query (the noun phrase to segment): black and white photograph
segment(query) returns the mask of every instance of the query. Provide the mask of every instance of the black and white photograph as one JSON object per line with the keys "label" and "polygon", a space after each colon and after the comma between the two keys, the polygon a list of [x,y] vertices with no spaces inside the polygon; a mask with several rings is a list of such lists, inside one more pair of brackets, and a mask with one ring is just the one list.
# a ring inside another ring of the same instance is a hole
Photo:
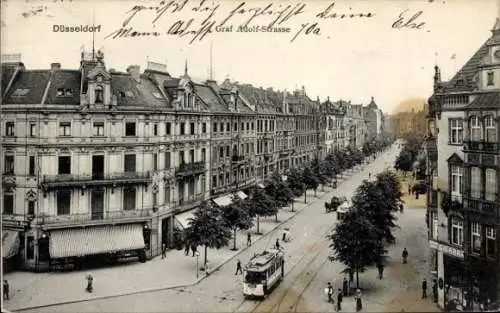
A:
{"label": "black and white photograph", "polygon": [[0,172],[2,312],[50,313],[115,312],[211,312],[251,313],[270,312],[500,312],[500,0],[28,0],[1,0]]}

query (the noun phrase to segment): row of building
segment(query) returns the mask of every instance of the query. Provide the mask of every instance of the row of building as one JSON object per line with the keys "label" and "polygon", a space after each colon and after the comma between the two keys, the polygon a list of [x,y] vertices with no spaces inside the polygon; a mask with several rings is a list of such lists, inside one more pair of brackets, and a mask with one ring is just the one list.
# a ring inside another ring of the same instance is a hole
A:
{"label": "row of building", "polygon": [[428,125],[426,141],[428,177],[427,205],[428,209],[428,231],[429,241],[432,252],[432,272],[438,284],[438,305],[448,311],[498,311],[500,298],[500,241],[498,237],[500,233],[500,135],[498,126],[500,122],[500,20],[497,19],[491,35],[457,73],[448,81],[442,81],[439,66],[435,67],[433,95],[428,100]]}
{"label": "row of building", "polygon": [[188,76],[187,61],[184,75],[176,79],[169,74],[165,65],[149,62],[145,71],[141,72],[139,66],[130,66],[125,73],[106,68],[102,52],[82,54],[79,69],[62,69],[60,64],[52,63],[50,69],[29,70],[19,61],[2,63],[1,139],[3,256],[29,269],[42,270],[57,264],[76,263],[83,257],[99,255],[119,257],[138,255],[145,260],[159,254],[163,243],[172,248],[178,234],[201,201],[209,199],[222,206],[230,202],[232,194],[237,193],[244,198],[250,187],[263,185],[273,172],[286,173],[287,169],[302,165],[316,157],[323,158],[328,152],[349,146],[362,147],[364,142],[383,132],[384,118],[373,99],[368,106],[354,105],[349,102],[310,100],[303,88],[292,92],[264,89],[227,80],[220,84],[212,80],[197,82]]}

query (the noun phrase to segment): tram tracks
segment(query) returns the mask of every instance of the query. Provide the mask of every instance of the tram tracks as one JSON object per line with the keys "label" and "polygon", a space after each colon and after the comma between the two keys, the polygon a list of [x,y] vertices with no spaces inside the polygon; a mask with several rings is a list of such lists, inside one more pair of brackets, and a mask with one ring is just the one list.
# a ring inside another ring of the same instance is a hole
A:
{"label": "tram tracks", "polygon": [[[312,233],[313,236],[319,233],[322,234],[319,239],[313,242],[295,264],[291,266],[285,274],[281,283],[277,285],[270,295],[263,300],[258,302],[247,300],[242,301],[233,312],[288,312],[292,311],[297,312],[302,296],[314,280],[320,270],[327,260],[329,242],[325,237],[328,231],[333,227],[333,223],[327,223]],[[292,279],[288,287],[284,286],[285,280]],[[311,266],[320,259],[319,266]],[[295,273],[295,269],[300,268],[302,267],[299,273]],[[319,258],[321,255],[323,258]]]}

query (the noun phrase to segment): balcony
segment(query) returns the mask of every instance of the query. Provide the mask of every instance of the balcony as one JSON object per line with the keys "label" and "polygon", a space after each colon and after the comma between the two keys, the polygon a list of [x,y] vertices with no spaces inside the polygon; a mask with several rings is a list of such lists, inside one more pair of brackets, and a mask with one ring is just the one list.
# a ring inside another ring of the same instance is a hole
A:
{"label": "balcony", "polygon": [[233,155],[231,159],[232,161],[232,163],[238,163],[236,164],[243,163],[245,161],[245,157],[242,155]]}
{"label": "balcony", "polygon": [[81,213],[65,215],[48,215],[35,216],[34,223],[38,224],[45,225],[49,228],[65,226],[101,225],[106,224],[120,222],[136,222],[145,221],[152,217],[152,209],[139,209],[137,210],[126,210],[108,211],[100,212],[97,214],[91,212],[87,213]]}
{"label": "balcony", "polygon": [[182,163],[176,170],[176,174],[175,172],[176,177],[180,178],[188,176],[200,174],[205,172],[205,162],[201,161],[197,162],[189,163]]}
{"label": "balcony", "polygon": [[72,174],[48,175],[44,175],[41,184],[43,189],[46,190],[63,187],[76,187],[99,186],[105,186],[109,185],[111,186],[124,185],[147,184],[151,183],[152,179],[150,171],[146,172],[124,172],[101,174],[84,174],[80,175]]}
{"label": "balcony", "polygon": [[173,201],[172,206],[176,212],[182,212],[188,210],[193,207],[195,206],[204,199],[204,194],[199,194],[188,195],[187,197],[177,200]]}
{"label": "balcony", "polygon": [[464,144],[464,151],[469,151],[488,152],[499,152],[500,150],[500,146],[498,142],[487,142],[483,140],[479,141],[465,141]]}
{"label": "balcony", "polygon": [[469,210],[469,211],[482,213],[487,215],[498,216],[500,213],[500,209],[499,211],[498,205],[495,201],[491,201],[482,199],[474,198],[464,198],[464,210]]}

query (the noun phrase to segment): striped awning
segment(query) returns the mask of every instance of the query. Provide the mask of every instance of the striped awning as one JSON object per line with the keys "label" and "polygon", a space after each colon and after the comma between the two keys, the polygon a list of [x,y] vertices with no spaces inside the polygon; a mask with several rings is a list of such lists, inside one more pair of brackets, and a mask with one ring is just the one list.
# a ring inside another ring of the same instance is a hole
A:
{"label": "striped awning", "polygon": [[196,209],[192,209],[194,210],[187,211],[177,215],[175,215],[174,222],[178,228],[186,229],[189,228],[191,218],[194,218],[194,214]]}
{"label": "striped awning", "polygon": [[82,256],[116,252],[121,251],[143,249],[145,245],[143,234],[143,228],[142,224],[128,224],[124,225],[112,225],[72,229],[56,230],[51,232],[49,246],[50,254],[51,258],[60,258],[76,256]]}
{"label": "striped awning", "polygon": [[20,245],[19,232],[12,230],[3,230],[2,233],[2,257],[7,259],[8,258],[12,257],[18,254]]}
{"label": "striped awning", "polygon": [[246,200],[244,199],[248,198],[248,194],[247,196],[243,191],[239,191],[235,194],[242,200]]}
{"label": "striped awning", "polygon": [[229,194],[227,195],[226,195],[213,199],[213,203],[214,202],[220,207],[225,207],[229,205],[233,202],[233,195]]}

